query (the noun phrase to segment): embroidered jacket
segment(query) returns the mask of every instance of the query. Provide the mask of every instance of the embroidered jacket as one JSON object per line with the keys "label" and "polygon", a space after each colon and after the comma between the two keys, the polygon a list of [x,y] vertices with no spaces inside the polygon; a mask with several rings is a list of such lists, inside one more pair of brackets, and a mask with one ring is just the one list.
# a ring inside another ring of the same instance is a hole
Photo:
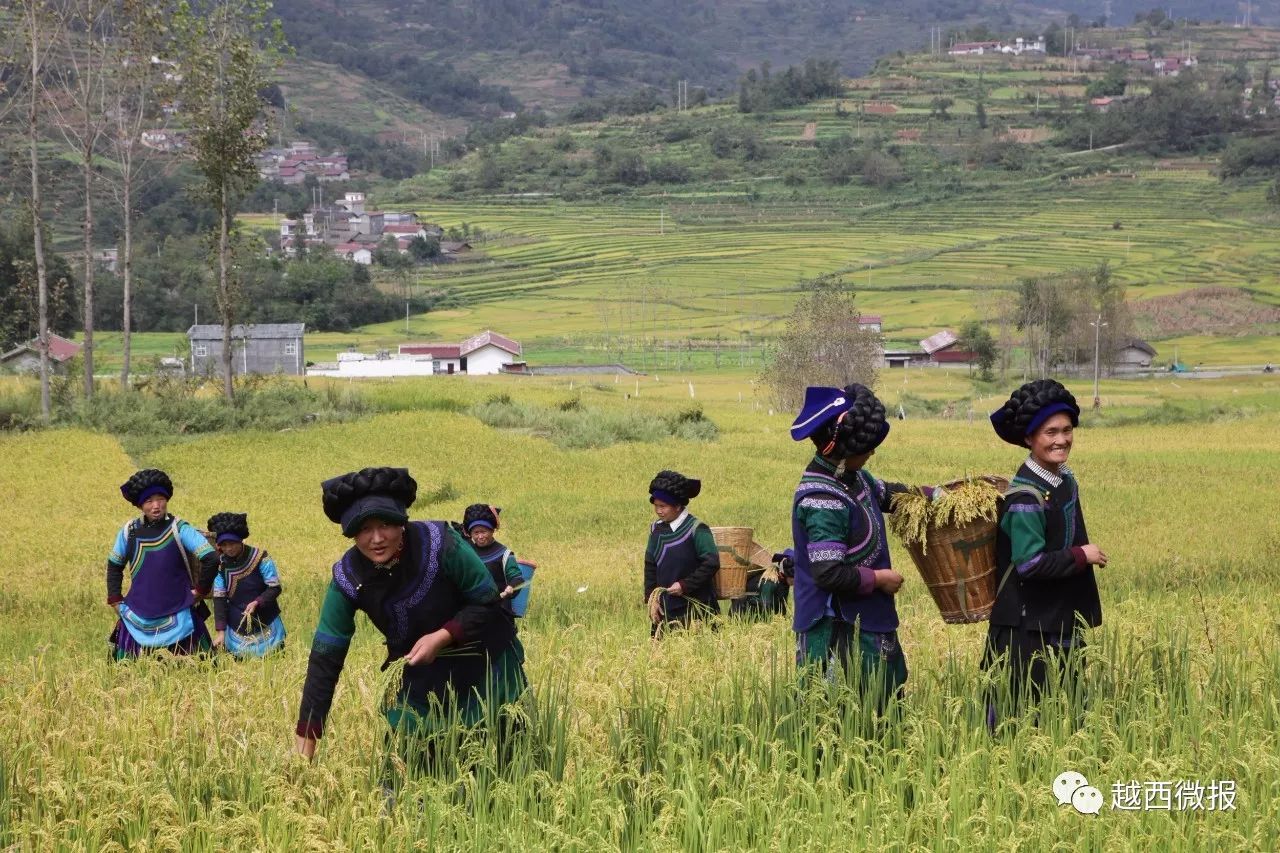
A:
{"label": "embroidered jacket", "polygon": [[861,631],[888,632],[896,630],[899,623],[893,596],[875,588],[875,570],[891,568],[883,514],[891,510],[891,495],[908,487],[880,480],[863,469],[837,476],[837,467],[817,454],[803,474],[793,500],[793,533],[795,553],[795,613],[792,627],[799,633],[807,632],[826,616],[850,623],[860,620]]}
{"label": "embroidered jacket", "polygon": [[1011,483],[1009,496],[1001,502],[997,543],[997,568],[1002,582],[990,620],[992,625],[1011,626],[1053,634],[1072,634],[1079,620],[1091,628],[1101,624],[1101,607],[1093,568],[1087,563],[1082,546],[1089,543],[1077,483],[1071,471],[1064,466],[1056,475],[1028,459],[1019,469]]}

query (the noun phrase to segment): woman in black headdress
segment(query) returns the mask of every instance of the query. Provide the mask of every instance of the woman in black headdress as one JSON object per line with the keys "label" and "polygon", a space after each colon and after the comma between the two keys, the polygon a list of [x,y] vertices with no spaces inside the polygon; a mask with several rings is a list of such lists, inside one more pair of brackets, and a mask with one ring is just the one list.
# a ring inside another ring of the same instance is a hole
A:
{"label": "woman in black headdress", "polygon": [[[797,665],[830,674],[838,668],[859,673],[860,689],[884,710],[892,699],[901,696],[909,672],[898,634],[899,620],[895,598],[905,579],[892,565],[884,515],[893,511],[893,496],[912,487],[877,478],[865,467],[891,431],[883,403],[864,385],[852,383],[842,388],[817,386],[807,388],[802,409],[790,428],[794,441],[810,440],[816,451],[802,475],[794,495],[792,519],[795,569],[795,604],[793,626],[797,636]],[[933,496],[933,487],[919,487],[926,495]]]}
{"label": "woman in black headdress", "polygon": [[[1000,507],[997,540],[997,565],[1002,574],[991,616],[983,668],[1004,662],[1014,710],[1025,692],[1038,697],[1049,683],[1051,658],[1063,674],[1078,678],[1080,657],[1076,654],[1084,645],[1082,628],[1101,625],[1101,608],[1093,566],[1106,566],[1108,556],[1088,539],[1076,477],[1067,465],[1080,412],[1074,396],[1056,380],[1042,379],[1023,384],[991,418],[996,434],[1029,454],[1016,473]],[[994,726],[997,711],[994,702],[988,709],[989,723]]]}
{"label": "woman in black headdress", "polygon": [[483,726],[493,711],[517,700],[526,688],[522,652],[515,638],[513,618],[501,608],[498,590],[490,574],[468,543],[445,521],[410,521],[406,511],[416,498],[417,484],[405,468],[368,468],[323,482],[324,513],[355,543],[334,566],[312,645],[296,731],[298,752],[312,758],[324,726],[355,629],[355,614],[363,611],[386,640],[386,666],[404,659],[403,682],[383,713],[392,729],[415,744],[414,757],[426,767],[434,763],[434,736],[450,728]]}
{"label": "woman in black headdress", "polygon": [[655,475],[649,486],[650,500],[657,518],[652,526],[645,554],[644,591],[652,622],[651,634],[657,635],[662,627],[673,625],[688,626],[692,620],[705,619],[720,614],[714,583],[719,566],[719,556],[710,528],[687,512],[688,503],[700,494],[701,482],[669,469]]}
{"label": "woman in black headdress", "polygon": [[[204,536],[189,523],[167,512],[175,488],[167,474],[155,468],[137,471],[119,488],[123,497],[143,513],[124,525],[117,535],[106,565],[107,602],[120,616],[110,638],[112,656],[119,661],[163,648],[174,654],[189,654],[210,649],[210,638],[204,622],[209,610],[198,599],[208,595],[218,567],[217,555]],[[126,568],[130,578],[128,593],[122,593]]]}
{"label": "woman in black headdress", "polygon": [[464,533],[492,576],[495,583],[501,591],[499,597],[510,600],[523,580],[515,553],[496,539],[496,531],[499,527],[501,508],[475,502],[464,510],[463,527]]}
{"label": "woman in black headdress", "polygon": [[236,657],[261,657],[283,646],[286,634],[277,601],[282,590],[276,564],[264,548],[245,544],[249,534],[246,514],[223,512],[208,518],[207,525],[220,557],[219,570],[213,585],[215,627],[214,646],[225,649]]}

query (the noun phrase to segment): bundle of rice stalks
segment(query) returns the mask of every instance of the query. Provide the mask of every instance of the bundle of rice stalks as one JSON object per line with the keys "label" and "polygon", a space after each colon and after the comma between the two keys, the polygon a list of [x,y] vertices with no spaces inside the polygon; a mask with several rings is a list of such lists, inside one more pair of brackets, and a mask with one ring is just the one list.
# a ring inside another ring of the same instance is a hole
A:
{"label": "bundle of rice stalks", "polygon": [[964,526],[978,520],[994,522],[997,518],[998,503],[1001,493],[990,477],[977,477],[958,481],[941,488],[941,493],[935,492],[933,500],[926,496],[922,490],[916,489],[894,495],[892,499],[892,514],[888,520],[890,529],[908,546],[918,546],[926,554],[928,550],[928,535],[930,530],[951,526]]}
{"label": "bundle of rice stalks", "polygon": [[384,708],[389,709],[397,705],[403,685],[404,672],[408,659],[402,656],[390,660],[380,673],[379,684],[379,691],[383,698]]}
{"label": "bundle of rice stalks", "polygon": [[664,609],[662,605],[662,596],[665,591],[663,587],[657,587],[650,593],[647,603],[647,607],[651,623],[657,625],[662,619]]}
{"label": "bundle of rice stalks", "polygon": [[[894,495],[889,526],[901,539],[927,586],[946,623],[969,623],[986,619],[990,614],[995,595],[994,571],[998,503],[1007,481],[996,477],[980,477],[956,481],[934,490],[932,500],[919,489]],[[930,543],[934,546],[933,553],[927,553]]]}

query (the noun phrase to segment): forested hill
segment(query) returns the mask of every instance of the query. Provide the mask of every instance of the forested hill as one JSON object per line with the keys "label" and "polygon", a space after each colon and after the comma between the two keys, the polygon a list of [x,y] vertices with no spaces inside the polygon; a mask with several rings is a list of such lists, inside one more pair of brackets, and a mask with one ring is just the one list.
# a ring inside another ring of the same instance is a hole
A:
{"label": "forested hill", "polygon": [[[846,76],[867,71],[878,57],[899,50],[917,50],[929,44],[931,30],[954,31],[984,25],[995,31],[1036,33],[1053,20],[1065,25],[1070,16],[1084,26],[1104,16],[1104,0],[1038,0],[1029,3],[988,0],[586,0],[276,0],[275,8],[300,59],[341,67],[348,75],[346,86],[361,86],[363,77],[440,115],[470,119],[534,106],[555,112],[584,97],[633,91],[646,85],[670,92],[680,79],[714,97],[730,93],[742,71],[766,61],[781,67],[814,58],[836,59]],[[1111,0],[1112,24],[1124,24],[1154,5],[1167,10],[1175,22],[1184,18],[1233,22],[1244,15],[1245,6],[1232,0],[1185,0],[1172,6],[1148,0]],[[1249,7],[1255,25],[1280,20],[1280,0],[1264,0]]]}

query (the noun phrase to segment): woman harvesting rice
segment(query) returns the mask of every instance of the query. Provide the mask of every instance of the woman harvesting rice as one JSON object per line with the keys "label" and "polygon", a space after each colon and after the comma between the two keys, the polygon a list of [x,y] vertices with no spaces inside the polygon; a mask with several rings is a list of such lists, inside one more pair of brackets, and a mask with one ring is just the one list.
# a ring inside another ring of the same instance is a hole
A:
{"label": "woman harvesting rice", "polygon": [[223,647],[236,657],[261,657],[284,645],[285,631],[277,601],[281,588],[276,564],[264,549],[244,544],[249,535],[246,514],[223,512],[208,518],[207,527],[215,539],[215,546],[220,556],[219,568],[213,587],[215,627],[214,647]]}
{"label": "woman harvesting rice", "polygon": [[864,467],[890,430],[883,406],[870,389],[855,383],[842,388],[808,387],[802,409],[790,429],[793,440],[810,439],[818,449],[796,488],[793,505],[795,611],[793,625],[797,638],[797,666],[814,666],[832,678],[837,668],[858,667],[863,691],[875,691],[881,709],[889,698],[900,694],[907,675],[906,661],[897,636],[899,621],[894,598],[904,579],[891,565],[883,513],[891,511],[891,496],[910,487],[875,479]]}
{"label": "woman harvesting rice", "polygon": [[[323,731],[354,632],[356,611],[363,611],[387,641],[386,667],[403,658],[403,681],[384,714],[391,728],[412,740],[414,760],[425,770],[434,766],[436,737],[451,725],[483,726],[487,707],[499,707],[518,699],[526,687],[522,652],[515,639],[513,619],[500,607],[497,586],[473,549],[444,521],[408,521],[407,509],[416,499],[417,484],[405,468],[368,468],[323,482],[324,513],[355,543],[333,567],[310,654],[296,732],[298,752],[311,758]],[[466,653],[446,653],[455,646]]]}
{"label": "woman harvesting rice", "polygon": [[[171,479],[159,469],[146,469],[136,472],[120,488],[123,498],[141,510],[142,516],[129,521],[119,532],[106,563],[107,603],[120,615],[109,639],[114,659],[121,660],[164,648],[174,654],[189,654],[210,649],[210,638],[204,622],[208,610],[197,603],[197,596],[207,596],[217,570],[217,556],[207,541],[191,524],[167,512],[174,491]],[[121,595],[126,567],[130,576],[129,593]]]}
{"label": "woman harvesting rice", "polygon": [[499,516],[502,508],[477,503],[468,506],[464,512],[463,529],[472,546],[490,573],[499,590],[501,599],[510,599],[523,580],[515,554],[495,538],[495,532],[500,527]]}
{"label": "woman harvesting rice", "polygon": [[655,476],[649,485],[650,501],[658,520],[653,522],[645,553],[644,590],[652,621],[651,634],[656,636],[661,628],[672,625],[687,626],[694,620],[706,619],[719,613],[714,584],[715,575],[719,568],[719,558],[711,529],[687,512],[688,503],[700,494],[701,482],[665,469]]}
{"label": "woman harvesting rice", "polygon": [[[1071,392],[1055,380],[1043,379],[1023,384],[990,419],[999,438],[1030,453],[1015,475],[1000,509],[997,539],[997,565],[1003,572],[991,616],[983,664],[986,669],[1004,661],[1015,710],[1025,690],[1038,697],[1049,683],[1049,657],[1055,658],[1058,671],[1079,677],[1077,652],[1084,647],[1082,628],[1101,625],[1101,608],[1093,566],[1106,566],[1108,556],[1088,540],[1076,478],[1067,465],[1079,419],[1079,408]],[[994,726],[997,711],[993,703],[988,710],[988,722]]]}

